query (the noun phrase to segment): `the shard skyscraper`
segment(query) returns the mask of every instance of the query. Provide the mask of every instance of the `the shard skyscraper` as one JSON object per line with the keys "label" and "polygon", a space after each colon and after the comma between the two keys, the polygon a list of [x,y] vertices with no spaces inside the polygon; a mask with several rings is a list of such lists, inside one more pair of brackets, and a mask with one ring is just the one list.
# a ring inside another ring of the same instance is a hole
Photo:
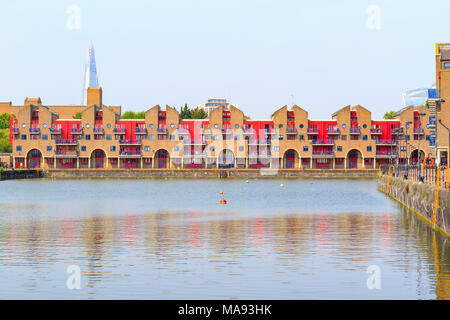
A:
{"label": "the shard skyscraper", "polygon": [[88,60],[85,67],[85,73],[83,89],[82,96],[82,105],[86,105],[87,103],[87,90],[89,87],[92,88],[99,88],[97,73],[95,58],[93,42],[92,41],[89,43],[89,47]]}

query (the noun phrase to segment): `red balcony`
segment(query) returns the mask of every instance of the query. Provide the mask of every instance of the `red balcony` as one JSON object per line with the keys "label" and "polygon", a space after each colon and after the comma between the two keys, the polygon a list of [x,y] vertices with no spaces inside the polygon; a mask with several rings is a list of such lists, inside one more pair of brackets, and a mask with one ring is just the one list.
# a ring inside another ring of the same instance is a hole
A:
{"label": "red balcony", "polygon": [[308,134],[318,134],[319,132],[318,128],[308,128],[307,131]]}
{"label": "red balcony", "polygon": [[381,134],[382,134],[382,129],[380,128],[371,128],[371,134],[373,135],[378,134],[376,135]]}

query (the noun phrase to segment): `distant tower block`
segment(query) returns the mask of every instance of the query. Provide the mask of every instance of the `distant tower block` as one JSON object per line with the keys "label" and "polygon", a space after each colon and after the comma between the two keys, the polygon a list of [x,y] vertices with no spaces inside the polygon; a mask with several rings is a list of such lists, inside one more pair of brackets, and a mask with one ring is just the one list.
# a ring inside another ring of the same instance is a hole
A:
{"label": "distant tower block", "polygon": [[82,105],[87,105],[87,89],[90,88],[98,88],[99,86],[97,74],[96,64],[95,57],[93,42],[92,41],[89,43],[89,47],[88,60],[85,67],[85,73],[83,89],[82,98]]}

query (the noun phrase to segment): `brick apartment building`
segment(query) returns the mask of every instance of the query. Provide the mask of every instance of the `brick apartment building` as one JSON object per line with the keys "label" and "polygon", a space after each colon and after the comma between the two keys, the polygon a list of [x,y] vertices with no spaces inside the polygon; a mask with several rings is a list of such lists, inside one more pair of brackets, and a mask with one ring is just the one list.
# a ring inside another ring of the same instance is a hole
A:
{"label": "brick apartment building", "polygon": [[[180,120],[178,111],[167,105],[164,110],[158,105],[145,111],[145,119],[133,120],[120,120],[121,107],[115,106],[105,106],[102,102],[102,88],[88,88],[87,93],[87,106],[44,106],[39,98],[33,99],[27,98],[23,106],[14,106],[10,103],[0,103],[0,112],[14,113],[18,119],[11,118],[10,127],[13,163],[15,168],[243,168],[316,168],[320,169],[347,168],[377,168],[382,164],[393,162],[406,163],[417,163],[418,159],[436,158],[439,164],[448,164],[450,130],[450,106],[449,101],[437,105],[437,119],[432,108],[411,106],[398,111],[392,120],[373,119],[370,111],[361,106],[347,106],[333,113],[330,120],[319,120],[309,119],[307,111],[295,105],[290,108],[284,106],[275,111],[268,120],[246,120],[242,111],[232,105],[215,107],[205,120]],[[436,48],[436,93],[445,100],[450,98],[450,44],[438,44]],[[431,133],[437,127],[437,147]],[[81,111],[81,119],[73,119],[72,115]]]}

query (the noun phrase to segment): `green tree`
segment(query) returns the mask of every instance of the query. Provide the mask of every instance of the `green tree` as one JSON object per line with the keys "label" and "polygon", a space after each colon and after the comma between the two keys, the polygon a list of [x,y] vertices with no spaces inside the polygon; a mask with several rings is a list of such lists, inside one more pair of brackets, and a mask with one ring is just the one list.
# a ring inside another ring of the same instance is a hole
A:
{"label": "green tree", "polygon": [[196,107],[191,111],[191,115],[192,119],[203,119],[207,118],[207,114],[204,110],[204,109]]}
{"label": "green tree", "polygon": [[137,112],[136,115],[136,119],[145,119],[145,112],[143,111],[139,112]]}
{"label": "green tree", "polygon": [[393,117],[395,113],[395,111],[391,111],[393,110],[390,111],[385,113],[383,117],[385,119],[393,119]]}
{"label": "green tree", "polygon": [[0,153],[11,153],[12,151],[12,146],[10,146],[10,142],[9,129],[0,129]]}
{"label": "green tree", "polygon": [[82,115],[82,113],[81,112],[77,112],[74,116],[73,114],[73,119],[81,119]]}
{"label": "green tree", "polygon": [[131,111],[127,111],[122,114],[121,119],[136,119],[137,116],[135,112]]}
{"label": "green tree", "polygon": [[4,113],[0,115],[0,129],[8,129],[10,125],[10,117],[14,117],[15,119],[15,116],[11,114],[7,113]]}
{"label": "green tree", "polygon": [[180,108],[180,119],[192,119],[191,111],[188,107],[186,103],[185,106]]}

